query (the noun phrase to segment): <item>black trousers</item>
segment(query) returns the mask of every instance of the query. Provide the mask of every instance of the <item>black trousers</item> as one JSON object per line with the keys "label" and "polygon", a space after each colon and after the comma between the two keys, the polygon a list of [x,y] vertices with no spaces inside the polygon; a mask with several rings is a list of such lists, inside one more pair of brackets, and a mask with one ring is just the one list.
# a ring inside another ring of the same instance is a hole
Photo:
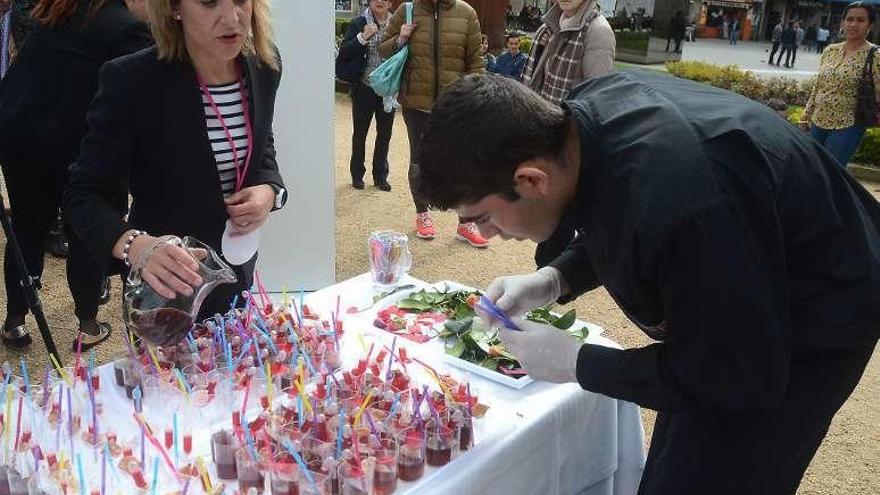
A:
{"label": "black trousers", "polygon": [[778,66],[784,54],[786,59],[785,64],[786,67],[792,67],[795,63],[797,48],[797,46],[789,46],[783,45],[782,49],[777,59],[776,64]]}
{"label": "black trousers", "polygon": [[374,147],[372,166],[372,175],[374,184],[386,183],[389,171],[388,158],[389,145],[392,133],[395,112],[384,112],[382,99],[368,86],[360,82],[350,84],[350,94],[352,101],[353,126],[352,143],[352,151],[350,163],[350,171],[353,182],[362,182],[365,174],[365,148],[367,135],[375,115],[377,135]]}
{"label": "black trousers", "polygon": [[410,153],[410,161],[408,173],[408,177],[413,198],[417,213],[422,213],[428,211],[428,206],[426,202],[418,198],[416,192],[414,185],[418,169],[418,165],[415,161],[418,151],[422,133],[430,114],[424,111],[407,108],[403,108],[402,112],[407,130]]}
{"label": "black trousers", "polygon": [[768,62],[772,64],[773,63],[773,59],[779,49],[781,45],[781,42],[777,41],[773,42],[772,43],[772,48],[770,53]]}
{"label": "black trousers", "polygon": [[827,432],[833,417],[852,392],[862,375],[876,345],[876,341],[859,350],[843,350],[796,354],[792,356],[787,396],[779,410],[748,414],[714,414],[708,411],[683,413],[660,413],[657,417],[647,462],[638,495],[728,495],[786,495],[795,493],[806,469]]}
{"label": "black trousers", "polygon": [[[418,171],[418,165],[414,160],[418,153],[419,146],[423,130],[431,114],[425,111],[410,109],[404,107],[402,111],[407,130],[410,152],[410,161],[408,173],[408,179],[410,184],[411,192],[417,213],[422,213],[428,211],[428,206],[425,201],[417,197],[416,190],[414,186],[415,181]],[[459,217],[459,223],[461,223],[461,217]]]}
{"label": "black trousers", "polygon": [[[20,149],[0,149],[0,158],[12,212],[11,219],[14,232],[19,243],[30,275],[38,278],[42,275],[44,263],[44,243],[57,217],[63,191],[69,176],[68,163],[59,163]],[[69,255],[66,261],[68,286],[74,301],[76,316],[83,321],[92,321],[97,316],[102,283],[104,276],[97,263],[76,235],[65,226],[69,247]],[[6,308],[7,316],[24,316],[28,311],[27,301],[20,283],[21,278],[7,242],[4,260],[4,278],[7,297]]]}

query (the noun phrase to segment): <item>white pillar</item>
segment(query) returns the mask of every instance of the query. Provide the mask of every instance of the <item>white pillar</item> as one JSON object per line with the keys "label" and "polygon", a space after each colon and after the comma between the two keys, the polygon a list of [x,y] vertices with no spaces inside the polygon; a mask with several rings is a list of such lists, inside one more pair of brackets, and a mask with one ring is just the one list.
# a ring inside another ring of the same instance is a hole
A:
{"label": "white pillar", "polygon": [[272,214],[262,233],[258,268],[268,291],[280,291],[283,285],[294,292],[303,286],[308,290],[315,290],[333,283],[335,279],[334,130],[334,82],[333,51],[335,38],[334,19],[335,11],[334,2],[327,0],[274,0],[273,7],[275,37],[283,60],[283,74],[276,101],[274,123],[275,142],[279,167],[288,189],[289,199],[285,209]]}

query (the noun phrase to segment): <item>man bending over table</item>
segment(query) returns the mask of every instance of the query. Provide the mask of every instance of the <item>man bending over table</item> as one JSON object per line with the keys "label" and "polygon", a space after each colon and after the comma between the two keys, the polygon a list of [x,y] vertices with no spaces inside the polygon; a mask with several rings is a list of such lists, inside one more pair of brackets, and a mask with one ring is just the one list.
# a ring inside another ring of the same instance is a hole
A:
{"label": "man bending over table", "polygon": [[770,109],[728,92],[663,74],[620,72],[590,80],[578,87],[560,109],[520,84],[494,75],[471,75],[451,85],[435,104],[419,148],[418,192],[435,208],[454,209],[466,220],[478,223],[484,235],[543,242],[560,229],[578,232],[573,241],[535,273],[498,278],[486,293],[504,311],[515,316],[558,299],[562,304],[603,285],[628,317],[657,343],[622,351],[576,341],[563,331],[517,318],[521,331],[501,330],[501,337],[533,378],[553,382],[578,382],[583,388],[659,411],[639,494],[793,494],[836,413],[858,383],[880,334],[880,209],[877,202],[820,146]]}

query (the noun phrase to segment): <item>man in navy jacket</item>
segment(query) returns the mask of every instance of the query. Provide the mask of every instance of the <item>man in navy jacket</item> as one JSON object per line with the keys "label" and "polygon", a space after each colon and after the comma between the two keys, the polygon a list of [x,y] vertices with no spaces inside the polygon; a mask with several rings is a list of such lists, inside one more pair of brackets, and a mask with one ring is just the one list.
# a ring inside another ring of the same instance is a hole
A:
{"label": "man in navy jacket", "polygon": [[520,51],[520,35],[517,33],[508,34],[507,41],[508,50],[497,58],[496,63],[489,68],[490,71],[515,80],[520,81],[522,77],[523,70],[528,59],[526,55]]}

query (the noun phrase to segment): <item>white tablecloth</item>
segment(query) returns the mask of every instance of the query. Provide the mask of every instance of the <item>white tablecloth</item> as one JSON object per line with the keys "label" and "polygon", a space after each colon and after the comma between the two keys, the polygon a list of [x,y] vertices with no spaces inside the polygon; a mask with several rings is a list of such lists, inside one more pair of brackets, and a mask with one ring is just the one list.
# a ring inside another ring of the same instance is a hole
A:
{"label": "white tablecloth", "polygon": [[[489,408],[486,417],[476,423],[474,433],[477,445],[442,468],[426,467],[426,476],[414,483],[400,482],[396,494],[462,495],[467,494],[548,494],[631,495],[636,493],[645,460],[644,435],[638,409],[635,405],[581,390],[576,384],[556,385],[536,382],[516,390],[476,376],[469,376],[472,392]],[[344,365],[353,365],[362,354],[358,334],[368,342],[391,345],[392,334],[373,328],[375,312],[389,304],[381,302],[357,314],[346,314],[345,309],[353,305],[362,309],[372,290],[369,276],[359,276],[308,295],[305,302],[324,316],[335,310],[337,297],[340,296],[346,334],[342,344]],[[131,419],[132,403],[124,397],[124,390],[114,385],[112,364],[100,367],[103,386],[100,396],[104,406],[104,417],[119,419],[112,422],[115,432],[138,451],[138,431]],[[208,408],[200,409],[196,416],[189,414],[180,417],[181,429],[194,433],[194,454],[210,459],[209,433],[230,422],[227,412]],[[440,369],[463,377],[466,373],[444,364],[442,345],[438,342],[419,345],[400,339],[398,344],[406,346],[411,356],[418,356]],[[159,411],[146,410],[159,437],[170,426],[171,416],[182,401],[181,397],[158,405]],[[86,472],[99,472],[98,457],[86,455]],[[614,347],[618,345],[591,330],[591,342]],[[160,487],[175,487],[163,464],[160,474]],[[409,278],[405,283],[427,286],[425,282]],[[148,446],[147,463],[157,454]],[[410,373],[419,373],[418,365],[411,365]],[[258,402],[255,398],[251,403],[252,414]]]}
{"label": "white tablecloth", "polygon": [[[477,447],[439,470],[429,470],[427,476],[412,484],[401,484],[400,493],[443,495],[482,494],[555,494],[630,495],[636,493],[645,461],[644,434],[638,407],[633,404],[582,390],[577,384],[557,385],[535,382],[518,391],[477,376],[471,376],[470,380],[481,401],[491,406],[482,426],[476,428]],[[342,311],[351,306],[363,308],[371,290],[370,276],[365,274],[308,295],[307,303],[322,313],[334,310],[339,295]],[[373,328],[372,323],[376,311],[388,304],[381,301],[370,309],[346,317],[346,331],[360,332],[388,342],[393,338],[389,333]],[[442,350],[438,344],[406,345],[410,349],[415,348],[434,363],[441,362]],[[590,342],[620,348],[613,341],[591,332]],[[430,284],[410,277],[403,281],[421,287]],[[449,368],[454,374],[462,372]]]}

